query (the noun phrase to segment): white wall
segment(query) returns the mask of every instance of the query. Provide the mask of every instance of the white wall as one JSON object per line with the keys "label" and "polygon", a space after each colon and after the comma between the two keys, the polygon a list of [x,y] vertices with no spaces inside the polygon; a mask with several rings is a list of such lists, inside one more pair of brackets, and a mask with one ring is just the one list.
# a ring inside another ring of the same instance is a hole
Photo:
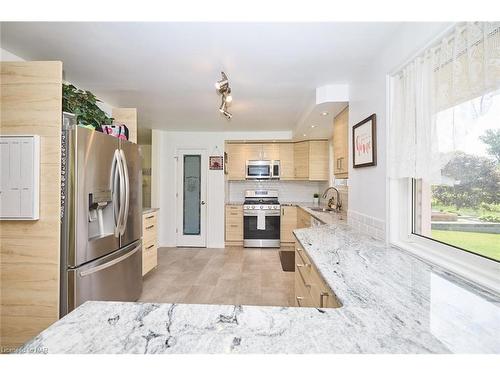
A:
{"label": "white wall", "polygon": [[[292,131],[277,132],[176,132],[153,130],[152,135],[152,179],[151,206],[159,208],[159,246],[170,247],[176,246],[176,204],[175,197],[177,185],[176,176],[176,162],[175,158],[178,149],[205,149],[208,155],[221,155],[224,151],[224,140],[241,140],[274,139],[278,140],[291,139]],[[207,248],[224,248],[224,217],[226,184],[223,171],[208,170],[207,164]]]}
{"label": "white wall", "polygon": [[386,159],[387,144],[386,140],[387,134],[387,104],[386,97],[387,93],[386,80],[388,74],[392,72],[451,25],[448,23],[409,23],[402,26],[401,30],[393,39],[389,41],[376,59],[370,62],[371,69],[350,83],[349,124],[350,128],[349,135],[350,159],[352,155],[352,126],[374,113],[377,117],[377,166],[355,169],[350,164],[349,169],[349,210],[357,216],[366,216],[365,224],[374,221],[383,223],[383,228],[377,227],[385,232],[385,225],[387,208]]}
{"label": "white wall", "polygon": [[0,48],[0,61],[25,61],[25,60],[18,56],[2,48]]}

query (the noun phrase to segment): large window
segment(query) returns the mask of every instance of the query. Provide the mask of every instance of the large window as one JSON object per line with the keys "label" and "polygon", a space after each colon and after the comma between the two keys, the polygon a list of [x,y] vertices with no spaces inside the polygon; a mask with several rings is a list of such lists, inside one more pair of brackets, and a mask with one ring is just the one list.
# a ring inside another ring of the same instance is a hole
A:
{"label": "large window", "polygon": [[[448,34],[407,64],[391,77],[391,121],[389,135],[389,174],[392,186],[398,186],[397,200],[393,207],[405,207],[390,213],[397,218],[391,222],[391,237],[395,232],[398,241],[414,240],[419,244],[451,256],[453,248],[489,259],[500,263],[500,48],[500,23],[473,22],[457,24]],[[484,259],[456,253],[460,259],[477,259],[477,263],[486,264]],[[405,185],[408,180],[412,181],[411,195]],[[410,199],[412,203],[410,215],[405,205]],[[411,217],[411,226],[406,224]]]}
{"label": "large window", "polygon": [[438,113],[436,117],[437,141],[441,176],[438,182],[428,183],[423,179],[413,179],[413,233],[495,260],[500,262],[500,91],[471,100]]}

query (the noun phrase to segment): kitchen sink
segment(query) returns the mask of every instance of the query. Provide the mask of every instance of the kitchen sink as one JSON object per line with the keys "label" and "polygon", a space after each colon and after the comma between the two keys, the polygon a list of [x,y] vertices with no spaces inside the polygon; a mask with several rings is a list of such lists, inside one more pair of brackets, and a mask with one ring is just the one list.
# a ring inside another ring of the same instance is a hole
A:
{"label": "kitchen sink", "polygon": [[312,211],[321,212],[336,212],[336,210],[332,208],[324,207],[309,207]]}

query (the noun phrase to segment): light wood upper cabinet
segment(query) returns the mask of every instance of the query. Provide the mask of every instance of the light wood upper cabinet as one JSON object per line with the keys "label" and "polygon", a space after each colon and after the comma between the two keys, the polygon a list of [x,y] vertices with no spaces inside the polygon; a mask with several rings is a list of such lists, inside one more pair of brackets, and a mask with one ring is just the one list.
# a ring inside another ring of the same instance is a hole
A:
{"label": "light wood upper cabinet", "polygon": [[293,206],[283,206],[281,214],[281,223],[280,227],[281,233],[281,243],[293,243],[295,240],[293,233],[293,230],[297,228],[297,207]]}
{"label": "light wood upper cabinet", "polygon": [[335,178],[348,178],[348,161],[349,163],[348,155],[349,151],[348,142],[348,117],[349,107],[347,107],[335,117],[333,125],[333,133],[334,171]]}
{"label": "light wood upper cabinet", "polygon": [[301,179],[308,179],[309,173],[309,142],[299,142],[294,144],[294,162],[295,178],[300,180]]}
{"label": "light wood upper cabinet", "polygon": [[265,160],[280,160],[280,152],[279,145],[275,143],[270,143],[268,144],[263,144],[262,147],[262,159]]}
{"label": "light wood upper cabinet", "polygon": [[295,179],[300,180],[312,180],[316,181],[329,180],[329,164],[328,141],[324,140],[318,140],[316,141],[307,141],[299,142],[294,144],[294,159]]}
{"label": "light wood upper cabinet", "polygon": [[278,145],[279,149],[280,171],[280,180],[292,180],[295,178],[294,165],[294,144],[290,143],[281,143]]}
{"label": "light wood upper cabinet", "polygon": [[228,180],[245,180],[246,174],[246,164],[247,160],[280,160],[280,179],[285,180],[301,180],[324,181],[329,180],[329,162],[328,141],[324,140],[315,140],[292,143],[227,143],[225,149],[227,156],[226,164]]}
{"label": "light wood upper cabinet", "polygon": [[114,121],[118,123],[122,123],[126,125],[129,131],[129,142],[137,143],[137,108],[112,108],[112,114]]}
{"label": "light wood upper cabinet", "polygon": [[228,176],[227,176],[229,180],[245,180],[246,174],[245,172],[247,156],[247,145],[243,144],[226,144],[226,151],[228,159],[226,167],[228,172]]}
{"label": "light wood upper cabinet", "polygon": [[329,180],[329,150],[328,141],[309,141],[309,180]]}

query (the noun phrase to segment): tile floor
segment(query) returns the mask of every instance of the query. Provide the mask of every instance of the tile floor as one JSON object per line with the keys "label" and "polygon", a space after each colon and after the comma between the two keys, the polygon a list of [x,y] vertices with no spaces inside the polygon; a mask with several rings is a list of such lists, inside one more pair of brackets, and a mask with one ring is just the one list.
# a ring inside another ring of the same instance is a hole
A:
{"label": "tile floor", "polygon": [[143,293],[138,301],[145,302],[218,304],[268,305],[273,306],[294,306],[294,273],[282,271],[277,249],[246,249],[242,247],[232,247],[224,249],[164,248],[158,249],[158,266],[145,277],[143,287]]}

